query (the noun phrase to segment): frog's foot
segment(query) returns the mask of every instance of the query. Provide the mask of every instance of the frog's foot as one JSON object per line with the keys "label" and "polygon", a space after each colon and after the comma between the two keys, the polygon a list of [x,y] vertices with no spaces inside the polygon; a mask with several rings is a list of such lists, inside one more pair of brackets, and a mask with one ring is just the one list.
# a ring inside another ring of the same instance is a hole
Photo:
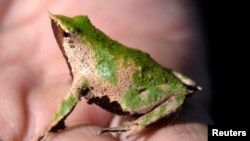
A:
{"label": "frog's foot", "polygon": [[171,114],[176,112],[180,106],[184,101],[185,97],[184,95],[182,96],[173,96],[168,99],[168,100],[161,104],[151,111],[150,112],[143,115],[137,119],[131,122],[127,123],[124,124],[118,127],[108,128],[104,129],[97,134],[100,134],[108,132],[122,132],[131,131],[128,136],[132,136],[138,133],[148,126],[162,118],[165,117],[169,116]]}
{"label": "frog's foot", "polygon": [[103,129],[99,132],[97,133],[98,135],[109,132],[126,132],[130,130],[132,128],[130,127],[134,125],[130,125],[133,123],[126,123],[128,124],[124,124],[118,127],[112,127]]}

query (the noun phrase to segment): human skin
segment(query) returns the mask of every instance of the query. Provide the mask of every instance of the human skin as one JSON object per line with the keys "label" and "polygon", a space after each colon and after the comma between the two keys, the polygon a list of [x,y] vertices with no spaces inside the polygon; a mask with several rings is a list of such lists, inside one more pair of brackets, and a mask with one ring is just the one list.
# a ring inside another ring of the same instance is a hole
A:
{"label": "human skin", "polygon": [[[156,0],[154,1],[147,0],[142,3],[132,0],[122,1],[111,0],[106,2],[96,0],[52,1],[47,0],[39,1],[15,1],[5,0],[0,2],[0,89],[0,140],[8,141],[21,140],[32,140],[37,137],[49,122],[53,114],[56,110],[61,100],[67,92],[71,84],[71,80],[67,66],[53,36],[49,18],[45,11],[48,10],[55,14],[62,14],[68,16],[73,16],[79,14],[84,15],[88,15],[93,24],[112,38],[117,40],[126,45],[137,48],[150,53],[154,59],[164,66],[175,69],[181,72],[187,72],[187,66],[195,65],[197,57],[199,58],[195,30],[192,25],[190,12],[181,0],[177,1]],[[83,98],[66,121],[69,126],[67,130],[51,134],[48,139],[51,140],[111,140],[123,140],[120,138],[116,138],[108,134],[97,136],[96,133],[100,127],[107,127],[113,119],[113,114],[109,113],[94,105],[88,105]],[[148,141],[163,140],[179,141],[183,140],[188,141],[198,141],[207,140],[207,129],[206,125],[197,121],[185,121],[175,120],[170,124],[162,121],[138,135],[138,139],[145,139]]]}

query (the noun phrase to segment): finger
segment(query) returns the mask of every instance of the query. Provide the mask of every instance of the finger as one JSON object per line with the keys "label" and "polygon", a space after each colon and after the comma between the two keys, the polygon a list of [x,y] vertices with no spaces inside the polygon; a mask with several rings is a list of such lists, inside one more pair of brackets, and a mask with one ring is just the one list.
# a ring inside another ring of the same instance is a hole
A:
{"label": "finger", "polygon": [[24,137],[26,132],[26,128],[28,123],[28,113],[26,101],[27,101],[27,94],[29,90],[30,84],[28,83],[32,82],[31,77],[29,77],[25,72],[29,70],[23,66],[17,64],[14,66],[15,65],[5,66],[1,66],[0,73],[0,91],[1,89],[0,96],[1,101],[0,106],[0,140],[11,140],[20,139]]}
{"label": "finger", "polygon": [[[207,140],[207,126],[201,123],[195,122],[178,122],[176,123],[171,123],[173,124],[159,126],[159,125],[154,126],[150,129],[146,129],[148,130],[142,134],[141,137],[146,138],[147,138],[147,141],[152,141],[165,139],[163,140],[168,141],[202,141]],[[136,138],[139,139],[141,138]]]}
{"label": "finger", "polygon": [[106,141],[117,141],[117,139],[115,138],[110,134],[97,135],[96,133],[101,130],[100,129],[100,128],[96,126],[90,125],[78,125],[73,127],[67,128],[67,129],[57,133],[53,134],[52,134],[48,137],[48,141],[73,141],[71,140],[78,141],[101,141],[99,140]]}

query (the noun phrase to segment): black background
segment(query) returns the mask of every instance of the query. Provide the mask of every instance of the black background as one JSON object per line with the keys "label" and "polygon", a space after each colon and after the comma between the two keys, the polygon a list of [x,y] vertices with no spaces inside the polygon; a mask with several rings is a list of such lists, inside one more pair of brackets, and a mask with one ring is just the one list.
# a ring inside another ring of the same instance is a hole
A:
{"label": "black background", "polygon": [[250,93],[249,78],[250,72],[248,68],[250,65],[250,51],[246,51],[250,48],[249,43],[249,34],[248,30],[250,25],[246,23],[249,18],[249,11],[245,7],[248,5],[235,1],[223,1],[194,0],[198,7],[199,18],[200,18],[208,55],[207,56],[209,72],[211,77],[212,97],[212,106],[211,115],[215,125],[220,126],[243,128],[243,129],[248,128],[247,124],[250,119],[248,115],[250,111]]}

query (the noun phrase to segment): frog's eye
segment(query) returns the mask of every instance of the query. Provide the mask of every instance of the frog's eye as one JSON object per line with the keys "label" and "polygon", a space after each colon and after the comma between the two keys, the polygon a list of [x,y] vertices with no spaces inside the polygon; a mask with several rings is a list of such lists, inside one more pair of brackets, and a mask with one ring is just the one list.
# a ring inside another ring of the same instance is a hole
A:
{"label": "frog's eye", "polygon": [[65,38],[69,37],[69,33],[65,32],[64,31],[63,35]]}

